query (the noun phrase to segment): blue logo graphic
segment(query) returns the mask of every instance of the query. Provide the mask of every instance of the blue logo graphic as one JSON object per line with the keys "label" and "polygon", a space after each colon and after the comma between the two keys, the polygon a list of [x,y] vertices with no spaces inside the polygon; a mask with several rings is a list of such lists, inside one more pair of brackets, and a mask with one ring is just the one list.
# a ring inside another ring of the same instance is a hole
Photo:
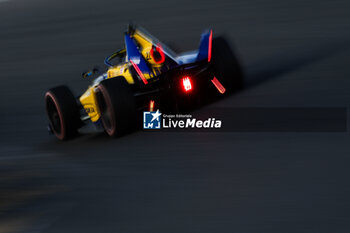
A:
{"label": "blue logo graphic", "polygon": [[144,112],[143,115],[143,128],[146,129],[160,129],[161,127],[161,114],[158,109],[156,112]]}

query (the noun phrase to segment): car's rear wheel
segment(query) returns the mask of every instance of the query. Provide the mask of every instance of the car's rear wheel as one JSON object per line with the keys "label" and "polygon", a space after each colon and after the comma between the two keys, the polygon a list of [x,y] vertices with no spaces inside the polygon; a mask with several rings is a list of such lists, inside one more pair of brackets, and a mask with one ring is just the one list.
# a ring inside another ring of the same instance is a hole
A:
{"label": "car's rear wheel", "polygon": [[47,91],[45,95],[45,102],[47,115],[49,120],[49,124],[51,129],[57,138],[61,140],[65,140],[70,139],[77,135],[77,131],[81,125],[79,110],[75,97],[67,86],[58,86]]}
{"label": "car's rear wheel", "polygon": [[105,130],[108,135],[113,136],[121,136],[126,134],[130,132],[135,128],[136,122],[136,106],[135,99],[133,93],[124,77],[120,76],[102,81],[97,88],[97,100],[98,106],[101,116],[102,123]]}
{"label": "car's rear wheel", "polygon": [[237,91],[243,88],[244,83],[244,79],[243,75],[242,68],[237,58],[226,39],[222,37],[215,37],[212,42],[212,62],[214,69],[214,74],[215,76],[228,92],[232,92]]}

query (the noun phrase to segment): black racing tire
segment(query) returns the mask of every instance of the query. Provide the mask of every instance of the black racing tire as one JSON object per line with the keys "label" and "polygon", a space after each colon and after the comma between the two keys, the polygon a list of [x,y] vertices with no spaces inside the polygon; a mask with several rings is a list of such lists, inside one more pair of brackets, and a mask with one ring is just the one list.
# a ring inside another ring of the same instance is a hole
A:
{"label": "black racing tire", "polygon": [[226,39],[222,37],[213,38],[212,45],[212,59],[211,61],[214,68],[214,73],[215,77],[219,80],[226,89],[228,93],[237,91],[243,88],[244,82],[244,77],[241,65],[240,65],[239,61],[230,46]]}
{"label": "black racing tire", "polygon": [[80,114],[76,99],[70,89],[66,86],[59,86],[48,90],[45,95],[45,104],[47,116],[49,120],[49,124],[51,129],[55,135],[59,140],[66,140],[70,139],[74,137],[78,134],[78,130],[81,126]]}
{"label": "black racing tire", "polygon": [[135,98],[131,89],[124,77],[120,76],[111,79],[107,79],[103,81],[98,85],[97,90],[97,103],[101,117],[102,123],[105,130],[108,135],[111,136],[119,137],[131,132],[137,124],[136,119],[136,105]]}

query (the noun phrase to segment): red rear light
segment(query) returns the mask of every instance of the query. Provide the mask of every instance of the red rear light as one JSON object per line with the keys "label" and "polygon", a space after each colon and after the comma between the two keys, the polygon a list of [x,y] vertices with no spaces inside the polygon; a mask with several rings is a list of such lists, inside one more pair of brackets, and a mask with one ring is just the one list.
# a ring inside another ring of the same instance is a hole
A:
{"label": "red rear light", "polygon": [[185,77],[182,79],[182,83],[184,91],[187,92],[191,91],[192,89],[192,84],[191,79],[187,76],[188,77]]}
{"label": "red rear light", "polygon": [[225,87],[221,84],[219,80],[214,76],[215,77],[211,80],[214,85],[221,94],[224,94],[226,91]]}

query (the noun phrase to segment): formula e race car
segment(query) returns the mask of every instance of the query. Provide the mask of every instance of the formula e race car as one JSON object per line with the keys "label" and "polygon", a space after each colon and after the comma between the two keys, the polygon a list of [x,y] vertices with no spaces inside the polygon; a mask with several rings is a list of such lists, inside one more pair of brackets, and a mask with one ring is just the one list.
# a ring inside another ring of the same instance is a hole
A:
{"label": "formula e race car", "polygon": [[49,130],[60,140],[70,139],[77,135],[80,128],[90,121],[99,127],[102,127],[109,136],[121,136],[142,125],[141,119],[138,121],[143,111],[154,111],[159,108],[162,112],[186,112],[199,104],[204,103],[209,99],[216,98],[240,89],[243,85],[243,76],[241,67],[238,60],[231,49],[227,41],[222,37],[214,37],[211,29],[202,34],[198,50],[178,54],[157,39],[142,28],[130,24],[124,36],[125,46],[105,59],[106,71],[101,71],[95,68],[83,73],[83,77],[91,77],[95,78],[84,94],[76,98],[67,86],[59,86],[48,90],[45,95],[45,105],[49,123]]}

